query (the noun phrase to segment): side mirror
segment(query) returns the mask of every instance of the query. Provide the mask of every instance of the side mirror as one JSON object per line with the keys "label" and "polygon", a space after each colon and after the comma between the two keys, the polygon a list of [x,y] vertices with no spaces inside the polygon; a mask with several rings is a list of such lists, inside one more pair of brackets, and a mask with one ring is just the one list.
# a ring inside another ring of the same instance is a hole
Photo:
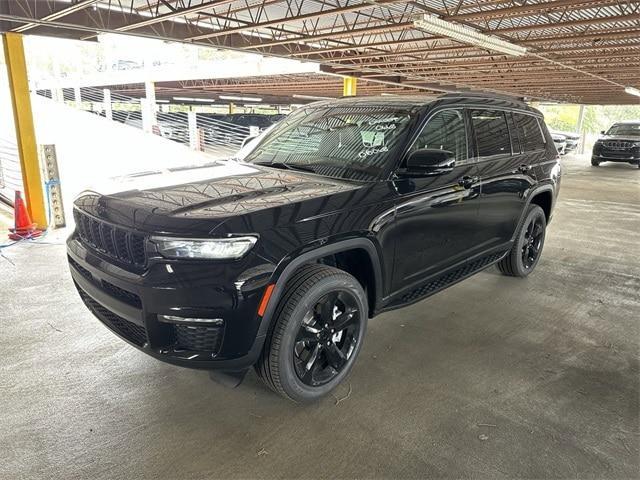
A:
{"label": "side mirror", "polygon": [[605,130],[602,130],[600,133],[603,135],[605,135]]}
{"label": "side mirror", "polygon": [[255,133],[251,134],[251,132],[249,135],[242,140],[240,148],[244,148],[246,145],[248,143],[259,136],[259,133]]}
{"label": "side mirror", "polygon": [[426,176],[439,175],[451,172],[455,166],[455,156],[453,152],[447,150],[433,149],[420,149],[411,153],[406,161],[406,165],[402,172],[406,176]]}

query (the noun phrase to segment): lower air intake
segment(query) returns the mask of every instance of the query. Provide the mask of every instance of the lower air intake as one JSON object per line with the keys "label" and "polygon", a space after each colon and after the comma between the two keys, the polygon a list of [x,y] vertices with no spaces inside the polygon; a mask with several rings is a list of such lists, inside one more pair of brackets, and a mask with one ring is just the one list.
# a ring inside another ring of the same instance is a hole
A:
{"label": "lower air intake", "polygon": [[216,353],[219,351],[222,342],[223,332],[223,327],[174,325],[175,339],[175,348],[193,351],[204,351]]}
{"label": "lower air intake", "polygon": [[110,329],[119,335],[133,343],[141,347],[147,342],[147,338],[146,329],[123,318],[112,312],[94,300],[76,284],[80,296],[84,303],[95,316]]}

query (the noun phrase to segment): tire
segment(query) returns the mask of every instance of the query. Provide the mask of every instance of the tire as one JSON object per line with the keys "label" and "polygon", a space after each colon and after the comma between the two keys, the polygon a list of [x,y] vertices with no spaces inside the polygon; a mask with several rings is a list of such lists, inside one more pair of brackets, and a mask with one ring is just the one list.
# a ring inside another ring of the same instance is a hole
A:
{"label": "tire", "polygon": [[526,277],[534,270],[540,258],[544,244],[546,233],[546,217],[544,212],[541,207],[535,204],[530,204],[527,209],[526,215],[519,229],[514,245],[508,254],[501,260],[497,264],[499,271],[505,275],[517,277]]}
{"label": "tire", "polygon": [[594,158],[592,157],[591,161],[591,165],[597,167],[599,166],[600,162]]}
{"label": "tire", "polygon": [[[302,266],[286,284],[285,290],[278,305],[261,355],[255,367],[257,374],[266,385],[280,395],[295,402],[305,403],[317,400],[328,394],[349,374],[359,353],[366,330],[368,314],[367,298],[361,285],[353,276],[339,269],[317,264]],[[348,321],[348,326],[341,330],[337,328]]]}

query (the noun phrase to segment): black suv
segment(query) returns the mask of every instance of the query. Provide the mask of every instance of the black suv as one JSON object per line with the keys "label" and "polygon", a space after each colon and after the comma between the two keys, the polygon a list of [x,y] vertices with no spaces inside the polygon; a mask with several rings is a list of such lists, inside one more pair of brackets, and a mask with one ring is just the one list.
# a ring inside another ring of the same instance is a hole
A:
{"label": "black suv", "polygon": [[640,168],[640,121],[627,121],[615,123],[611,126],[608,131],[601,131],[602,136],[594,144],[591,162],[592,166],[598,166],[603,162],[618,162],[629,163]]}
{"label": "black suv", "polygon": [[[70,271],[82,299],[100,321],[129,343],[158,359],[181,366],[226,372],[226,378],[241,378],[251,365],[270,388],[295,401],[311,401],[328,393],[349,373],[362,346],[368,319],[382,312],[417,302],[495,263],[506,276],[526,277],[538,263],[560,183],[559,157],[541,114],[523,103],[501,97],[449,95],[435,99],[405,97],[349,98],[312,104],[297,110],[268,133],[242,162],[227,161],[163,174],[150,173],[127,180],[120,194],[84,193],[74,204],[76,229],[67,242]],[[136,189],[135,181],[144,182],[144,189]]]}

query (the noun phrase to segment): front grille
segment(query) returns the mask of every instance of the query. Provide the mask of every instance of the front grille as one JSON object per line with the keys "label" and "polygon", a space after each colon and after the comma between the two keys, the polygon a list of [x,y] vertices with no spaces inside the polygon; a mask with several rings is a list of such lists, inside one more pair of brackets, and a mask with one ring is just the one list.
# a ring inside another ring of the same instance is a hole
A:
{"label": "front grille", "polygon": [[79,293],[81,298],[85,304],[94,315],[111,330],[140,347],[144,345],[147,341],[146,329],[127,320],[115,314],[94,300],[76,284]]}
{"label": "front grille", "polygon": [[123,302],[140,309],[142,308],[142,303],[140,297],[134,293],[123,289],[104,280],[101,281],[104,290],[110,295],[122,301]]}
{"label": "front grille", "polygon": [[95,249],[125,263],[137,266],[143,266],[146,260],[145,249],[144,245],[145,241],[144,236],[129,232],[101,221],[97,220],[74,209],[74,217],[76,225],[76,230],[78,235],[82,241]]}
{"label": "front grille", "polygon": [[179,325],[174,325],[175,339],[175,348],[193,351],[204,351],[216,353],[219,351],[222,342],[223,332],[223,327],[208,327]]}
{"label": "front grille", "polygon": [[627,141],[606,141],[602,142],[603,147],[613,150],[627,150],[632,148],[634,143],[635,142]]}

